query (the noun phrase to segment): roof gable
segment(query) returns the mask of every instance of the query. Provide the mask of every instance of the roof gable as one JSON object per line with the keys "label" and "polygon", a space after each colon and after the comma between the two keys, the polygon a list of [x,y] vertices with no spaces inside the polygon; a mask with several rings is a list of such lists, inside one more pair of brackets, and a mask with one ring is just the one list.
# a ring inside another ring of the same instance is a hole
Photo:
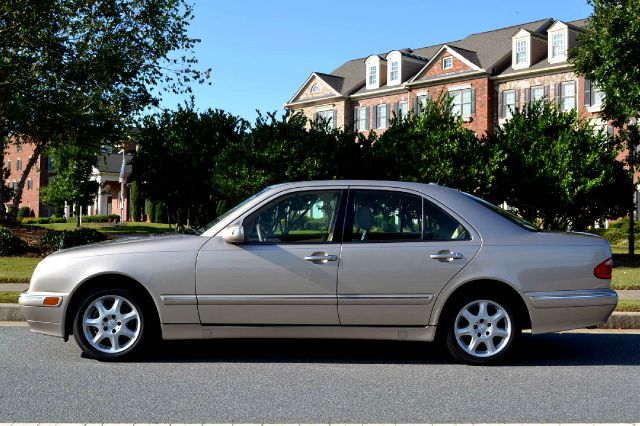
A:
{"label": "roof gable", "polygon": [[[288,103],[292,103],[304,100],[310,100],[318,98],[322,98],[332,96],[340,96],[340,89],[342,85],[343,79],[342,77],[317,72],[313,72]],[[317,91],[313,91],[311,90],[317,87]]]}
{"label": "roof gable", "polygon": [[[437,75],[445,76],[450,74],[468,71],[483,71],[479,64],[477,53],[458,47],[444,44],[437,52],[427,64],[410,80],[411,82],[419,80],[425,77],[433,77]],[[443,58],[452,56],[452,67],[449,69],[443,69]]]}

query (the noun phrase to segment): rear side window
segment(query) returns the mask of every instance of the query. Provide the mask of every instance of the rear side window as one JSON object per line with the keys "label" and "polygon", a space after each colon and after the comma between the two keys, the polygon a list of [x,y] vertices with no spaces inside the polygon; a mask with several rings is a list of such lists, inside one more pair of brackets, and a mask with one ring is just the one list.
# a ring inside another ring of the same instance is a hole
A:
{"label": "rear side window", "polygon": [[435,241],[460,240],[471,239],[468,231],[456,220],[442,209],[431,202],[413,194],[395,191],[353,190],[351,194],[345,241],[359,242]]}

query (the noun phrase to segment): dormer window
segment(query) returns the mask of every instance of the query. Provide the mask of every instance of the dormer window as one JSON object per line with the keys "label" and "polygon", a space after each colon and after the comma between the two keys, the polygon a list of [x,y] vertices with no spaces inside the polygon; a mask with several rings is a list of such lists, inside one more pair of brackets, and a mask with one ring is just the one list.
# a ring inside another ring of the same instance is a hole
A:
{"label": "dormer window", "polygon": [[521,39],[516,41],[516,64],[518,65],[522,65],[526,63],[527,61],[527,40],[525,39]]}
{"label": "dormer window", "polygon": [[442,66],[443,70],[445,70],[453,68],[453,60],[452,56],[448,56],[443,58]]}
{"label": "dormer window", "polygon": [[397,81],[399,78],[399,62],[397,61],[393,61],[391,62],[390,71],[390,81],[393,82]]}
{"label": "dormer window", "polygon": [[310,91],[312,95],[313,94],[316,94],[320,92],[321,90],[321,89],[320,85],[316,83],[312,86]]}
{"label": "dormer window", "polygon": [[551,54],[552,59],[558,59],[562,58],[566,55],[565,42],[565,34],[566,33],[563,31],[552,33],[552,56]]}
{"label": "dormer window", "polygon": [[369,69],[369,85],[377,85],[377,66],[370,66]]}

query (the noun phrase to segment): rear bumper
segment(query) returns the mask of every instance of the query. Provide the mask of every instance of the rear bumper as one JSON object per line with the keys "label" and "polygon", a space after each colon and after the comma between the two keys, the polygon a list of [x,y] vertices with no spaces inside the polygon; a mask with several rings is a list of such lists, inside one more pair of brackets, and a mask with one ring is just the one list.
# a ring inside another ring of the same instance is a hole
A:
{"label": "rear bumper", "polygon": [[[34,332],[61,337],[65,337],[63,320],[64,316],[65,305],[68,300],[68,293],[49,293],[25,292],[20,295],[18,303],[22,306],[22,313],[29,325],[32,332]],[[43,304],[46,297],[61,297],[60,303],[56,306],[47,306]]]}
{"label": "rear bumper", "polygon": [[605,323],[615,308],[618,300],[617,293],[610,289],[596,289],[592,290],[535,292],[526,294],[530,307],[531,320],[533,333],[541,333],[568,330],[599,325]]}

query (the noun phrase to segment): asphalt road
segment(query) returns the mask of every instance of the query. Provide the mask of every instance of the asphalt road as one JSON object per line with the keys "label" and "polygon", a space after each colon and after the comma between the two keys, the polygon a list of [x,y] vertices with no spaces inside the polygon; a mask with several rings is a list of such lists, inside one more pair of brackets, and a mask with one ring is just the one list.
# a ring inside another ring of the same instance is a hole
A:
{"label": "asphalt road", "polygon": [[254,340],[164,343],[152,355],[141,361],[126,363],[101,363],[83,358],[74,342],[30,333],[26,327],[0,327],[0,422],[131,422],[228,423],[251,422],[274,423],[406,423],[411,422],[440,423],[640,422],[640,332],[581,332],[522,337],[520,349],[509,367],[473,367],[451,363],[433,344],[405,342],[343,341],[266,341]]}

